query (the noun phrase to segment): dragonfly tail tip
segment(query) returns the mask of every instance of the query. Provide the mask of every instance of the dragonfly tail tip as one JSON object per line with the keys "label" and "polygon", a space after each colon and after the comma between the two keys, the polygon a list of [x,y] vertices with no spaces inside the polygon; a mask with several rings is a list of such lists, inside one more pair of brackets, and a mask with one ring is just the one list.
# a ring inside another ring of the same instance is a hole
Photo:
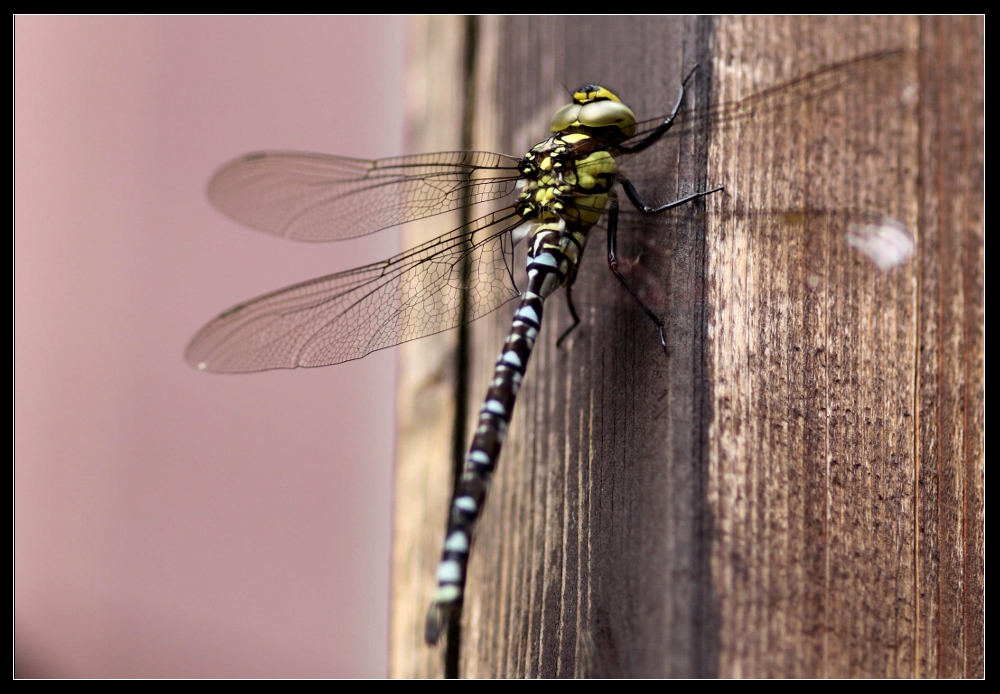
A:
{"label": "dragonfly tail tip", "polygon": [[451,603],[442,603],[435,601],[431,605],[428,611],[425,626],[425,642],[430,646],[436,646],[439,640],[442,632],[448,623],[451,610]]}

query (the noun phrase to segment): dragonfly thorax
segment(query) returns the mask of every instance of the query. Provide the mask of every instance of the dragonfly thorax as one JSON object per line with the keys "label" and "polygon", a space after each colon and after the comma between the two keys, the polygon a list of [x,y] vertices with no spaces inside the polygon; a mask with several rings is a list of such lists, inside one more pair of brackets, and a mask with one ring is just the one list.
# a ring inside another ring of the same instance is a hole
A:
{"label": "dragonfly thorax", "polygon": [[536,145],[522,158],[523,188],[516,204],[517,211],[522,217],[533,219],[543,216],[554,216],[563,219],[572,227],[586,230],[598,222],[608,202],[608,195],[615,181],[617,167],[614,159],[607,150],[592,148],[593,139],[585,133],[559,133]]}
{"label": "dragonfly thorax", "polygon": [[573,102],[559,109],[553,117],[551,124],[552,136],[536,145],[521,159],[519,167],[523,184],[522,192],[516,204],[517,211],[522,217],[533,219],[546,214],[559,217],[575,228],[585,230],[597,223],[604,211],[617,173],[617,167],[610,150],[635,133],[636,121],[634,114],[614,93],[597,85],[587,84],[575,92]]}
{"label": "dragonfly thorax", "polygon": [[589,231],[599,220],[607,206],[617,172],[615,160],[607,150],[596,148],[594,139],[584,132],[556,134],[535,146],[522,160],[523,188],[516,204],[516,211],[527,220],[520,233],[530,238],[528,253],[528,268],[545,265],[550,275],[545,285],[545,293],[559,286],[569,286],[574,282]]}

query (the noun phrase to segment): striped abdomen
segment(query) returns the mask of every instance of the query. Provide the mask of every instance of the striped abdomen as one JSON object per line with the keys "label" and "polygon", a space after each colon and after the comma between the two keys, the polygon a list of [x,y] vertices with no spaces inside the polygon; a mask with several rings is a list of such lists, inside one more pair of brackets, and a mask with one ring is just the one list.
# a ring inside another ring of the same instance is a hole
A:
{"label": "striped abdomen", "polygon": [[447,623],[452,608],[462,600],[472,539],[500,453],[521,383],[540,327],[544,299],[574,276],[586,232],[566,233],[564,221],[558,220],[550,223],[540,223],[535,229],[528,258],[528,284],[495,367],[493,378],[479,415],[479,420],[461,478],[451,504],[448,526],[441,559],[437,571],[438,587],[427,617],[425,640],[434,645]]}

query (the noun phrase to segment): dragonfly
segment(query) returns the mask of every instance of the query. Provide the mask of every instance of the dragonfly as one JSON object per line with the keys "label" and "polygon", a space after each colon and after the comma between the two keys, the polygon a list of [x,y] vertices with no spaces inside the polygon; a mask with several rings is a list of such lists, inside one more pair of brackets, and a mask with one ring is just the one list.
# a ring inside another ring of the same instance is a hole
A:
{"label": "dragonfly", "polygon": [[[433,646],[462,603],[471,546],[520,387],[542,324],[544,301],[563,287],[573,322],[559,343],[580,323],[570,294],[590,232],[604,222],[609,270],[652,323],[666,351],[665,323],[623,272],[617,250],[617,231],[623,211],[618,189],[638,213],[652,217],[724,191],[722,184],[658,205],[649,204],[625,171],[629,160],[663,140],[685,135],[702,136],[715,128],[738,127],[772,111],[848,87],[863,74],[899,57],[900,51],[884,51],[830,66],[741,100],[685,112],[684,95],[698,68],[687,72],[669,114],[640,122],[618,95],[601,85],[585,84],[552,118],[549,136],[521,157],[482,151],[443,152],[370,160],[297,152],[252,153],[225,164],[209,181],[209,199],[224,215],[255,229],[301,241],[345,240],[451,211],[486,204],[497,208],[387,260],[293,285],[235,305],[204,326],[186,347],[186,361],[199,370],[230,373],[337,364],[474,320],[519,297],[520,301],[498,359],[451,502],[446,533],[423,637]],[[846,241],[887,270],[905,261],[913,252],[913,240],[901,224],[876,216],[850,222]],[[515,281],[513,250],[520,243],[527,245],[526,282]]]}

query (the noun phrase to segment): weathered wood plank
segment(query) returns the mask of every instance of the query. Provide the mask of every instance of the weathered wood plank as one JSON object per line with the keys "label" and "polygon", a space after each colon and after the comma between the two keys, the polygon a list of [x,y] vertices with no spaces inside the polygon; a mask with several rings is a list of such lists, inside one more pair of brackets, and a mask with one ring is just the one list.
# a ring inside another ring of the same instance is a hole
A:
{"label": "weathered wood plank", "polygon": [[[442,677],[444,672],[440,651],[428,649],[423,642],[425,610],[435,587],[434,574],[439,556],[453,477],[451,468],[455,407],[457,333],[450,331],[399,346],[398,351],[397,432],[390,640],[390,677]],[[412,18],[407,26],[408,66],[406,101],[409,149],[414,152],[447,151],[461,149],[465,27],[461,17]],[[405,226],[402,236],[403,247],[412,247],[460,224],[458,214],[452,213]]]}
{"label": "weathered wood plank", "polygon": [[[913,623],[916,607],[913,582],[914,508],[913,375],[915,371],[914,262],[883,274],[842,242],[846,213],[885,213],[915,230],[918,221],[915,197],[918,156],[915,110],[916,67],[910,52],[855,74],[838,91],[750,131],[722,132],[713,143],[712,170],[732,184],[733,199],[723,201],[719,225],[709,231],[709,345],[712,400],[708,495],[713,518],[712,577],[718,612],[719,675],[759,677],[816,676],[907,676],[913,673]],[[716,89],[720,99],[729,99],[851,57],[889,48],[915,49],[916,21],[761,19],[719,20]],[[837,211],[833,217],[808,213],[793,226],[763,212],[794,209]],[[746,217],[724,214],[726,205],[750,210]]]}
{"label": "weathered wood plank", "polygon": [[922,158],[920,204],[918,311],[918,419],[919,461],[917,495],[918,542],[916,587],[921,600],[917,616],[917,674],[922,677],[984,676],[984,427],[984,258],[983,22],[976,18],[939,18],[922,20],[920,38],[920,150]]}
{"label": "weathered wood plank", "polygon": [[[475,71],[475,148],[519,153],[541,138],[567,87],[599,80],[615,88],[642,118],[669,111],[685,69],[700,63],[687,104],[738,99],[823,66],[883,49],[902,49],[899,55],[859,70],[824,98],[804,99],[749,126],[659,145],[640,166],[643,191],[659,202],[722,182],[727,193],[673,217],[630,220],[622,226],[636,279],[644,269],[659,283],[646,297],[662,311],[669,329],[670,356],[659,351],[655,331],[606,271],[602,236],[596,231],[573,295],[584,322],[562,350],[553,343],[570,318],[559,298],[551,300],[472,555],[462,629],[460,674],[470,676],[978,677],[983,675],[983,28],[981,19],[813,18],[694,19],[690,18],[481,19]],[[393,675],[440,675],[440,655],[418,640],[447,509],[445,491],[429,489],[450,466],[448,391],[438,377],[409,380],[407,363],[450,364],[449,358],[403,359],[401,381],[426,384],[402,393],[394,580]],[[890,215],[915,233],[916,258],[884,275],[842,241],[847,221],[864,213]],[[503,309],[471,329],[471,420],[511,317]],[[458,98],[447,80],[461,71],[455,42],[429,41],[452,57],[423,74]],[[418,448],[431,418],[438,446]],[[430,382],[437,397],[418,394]]]}

